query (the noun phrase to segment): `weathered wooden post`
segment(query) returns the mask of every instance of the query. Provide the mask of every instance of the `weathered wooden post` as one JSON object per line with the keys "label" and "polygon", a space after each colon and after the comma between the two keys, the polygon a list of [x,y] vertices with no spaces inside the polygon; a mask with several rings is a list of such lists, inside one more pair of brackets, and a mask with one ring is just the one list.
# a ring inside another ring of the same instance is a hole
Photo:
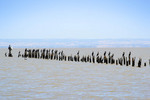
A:
{"label": "weathered wooden post", "polygon": [[9,44],[8,51],[9,49],[8,57],[13,57],[12,52],[11,54],[12,48]]}

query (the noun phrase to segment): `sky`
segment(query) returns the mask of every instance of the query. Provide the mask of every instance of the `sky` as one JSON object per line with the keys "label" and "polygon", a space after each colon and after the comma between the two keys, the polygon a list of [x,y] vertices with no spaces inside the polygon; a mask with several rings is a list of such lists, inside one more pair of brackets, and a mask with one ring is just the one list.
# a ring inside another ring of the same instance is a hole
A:
{"label": "sky", "polygon": [[150,39],[150,0],[0,0],[0,39],[118,39],[122,38],[129,39]]}

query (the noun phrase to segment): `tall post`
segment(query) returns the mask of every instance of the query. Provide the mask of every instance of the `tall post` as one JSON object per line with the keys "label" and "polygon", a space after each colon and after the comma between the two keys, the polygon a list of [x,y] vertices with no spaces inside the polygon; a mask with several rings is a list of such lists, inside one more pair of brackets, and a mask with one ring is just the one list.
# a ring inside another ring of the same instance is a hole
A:
{"label": "tall post", "polygon": [[13,57],[12,52],[11,54],[12,48],[9,44],[8,50],[9,50],[8,58],[9,57]]}

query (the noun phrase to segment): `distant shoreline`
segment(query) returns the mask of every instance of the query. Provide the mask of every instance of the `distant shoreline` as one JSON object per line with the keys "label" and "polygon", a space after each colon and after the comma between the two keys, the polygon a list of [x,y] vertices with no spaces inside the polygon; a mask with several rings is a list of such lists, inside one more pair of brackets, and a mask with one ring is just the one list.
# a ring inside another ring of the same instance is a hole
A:
{"label": "distant shoreline", "polygon": [[130,48],[134,47],[145,48],[150,47],[150,39],[0,39],[0,48],[7,48],[8,45],[11,45],[16,48]]}

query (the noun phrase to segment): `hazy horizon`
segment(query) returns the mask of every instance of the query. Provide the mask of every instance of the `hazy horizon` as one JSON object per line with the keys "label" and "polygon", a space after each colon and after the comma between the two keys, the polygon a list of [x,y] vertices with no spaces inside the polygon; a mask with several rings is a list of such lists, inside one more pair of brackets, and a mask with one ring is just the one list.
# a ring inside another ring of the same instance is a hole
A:
{"label": "hazy horizon", "polygon": [[24,47],[33,48],[100,48],[105,47],[109,48],[114,47],[150,47],[150,39],[0,39],[0,48],[7,48],[9,44],[10,45],[11,45],[15,48],[26,48]]}

